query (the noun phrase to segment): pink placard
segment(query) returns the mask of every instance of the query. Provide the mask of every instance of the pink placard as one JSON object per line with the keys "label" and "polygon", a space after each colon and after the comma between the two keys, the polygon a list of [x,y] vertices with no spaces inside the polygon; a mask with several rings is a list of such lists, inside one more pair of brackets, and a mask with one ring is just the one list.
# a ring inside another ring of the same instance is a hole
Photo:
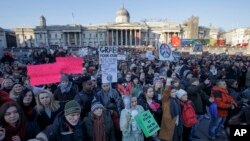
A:
{"label": "pink placard", "polygon": [[82,74],[83,59],[80,57],[57,57],[56,59],[56,63],[58,63],[60,65],[62,73],[67,74]]}
{"label": "pink placard", "polygon": [[54,83],[60,82],[61,74],[60,66],[56,63],[52,63],[52,64],[33,65],[28,65],[27,68],[28,74],[30,78],[30,83],[32,86],[37,85],[49,84]]}

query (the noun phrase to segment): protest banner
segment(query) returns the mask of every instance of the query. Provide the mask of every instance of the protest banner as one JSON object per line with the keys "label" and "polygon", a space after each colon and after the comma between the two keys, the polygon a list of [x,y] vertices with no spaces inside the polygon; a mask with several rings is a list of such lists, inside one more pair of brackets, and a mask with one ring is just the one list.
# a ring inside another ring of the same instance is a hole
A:
{"label": "protest banner", "polygon": [[102,83],[106,83],[117,82],[117,72],[118,74],[117,67],[117,57],[118,49],[117,47],[109,46],[103,46],[99,48],[99,58],[101,62],[100,61],[101,66],[102,78]]}
{"label": "protest banner", "polygon": [[135,118],[138,124],[142,130],[145,136],[148,137],[149,137],[155,134],[160,128],[153,116],[150,112],[149,110],[142,112],[139,114],[135,116]]}
{"label": "protest banner", "polygon": [[203,50],[203,45],[198,41],[196,41],[193,46],[193,52],[202,52]]}
{"label": "protest banner", "polygon": [[61,72],[65,74],[81,74],[82,72],[83,63],[83,59],[80,57],[56,57],[56,63],[58,63],[59,64],[61,68]]}
{"label": "protest banner", "polygon": [[39,85],[55,83],[60,82],[61,75],[60,72],[60,68],[57,63],[53,63],[51,64],[33,65],[28,65],[27,68],[27,73],[30,78],[30,83],[32,86]]}
{"label": "protest banner", "polygon": [[173,61],[174,59],[173,55],[172,54],[172,49],[171,51],[172,46],[169,44],[158,44],[158,47],[157,47],[159,54],[159,60],[166,60]]}

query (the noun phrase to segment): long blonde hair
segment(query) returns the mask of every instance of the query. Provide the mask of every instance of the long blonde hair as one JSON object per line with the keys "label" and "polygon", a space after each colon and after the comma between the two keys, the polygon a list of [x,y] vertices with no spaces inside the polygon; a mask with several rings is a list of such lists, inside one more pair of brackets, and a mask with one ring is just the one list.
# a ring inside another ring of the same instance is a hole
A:
{"label": "long blonde hair", "polygon": [[40,112],[44,110],[45,108],[41,103],[39,98],[40,94],[44,94],[44,93],[48,94],[48,95],[50,98],[50,102],[49,107],[53,113],[54,112],[57,111],[60,107],[59,103],[58,102],[54,100],[54,96],[53,95],[50,91],[46,90],[43,90],[41,91],[37,94],[35,98],[36,98],[36,103],[37,103],[36,107],[36,111],[40,114]]}

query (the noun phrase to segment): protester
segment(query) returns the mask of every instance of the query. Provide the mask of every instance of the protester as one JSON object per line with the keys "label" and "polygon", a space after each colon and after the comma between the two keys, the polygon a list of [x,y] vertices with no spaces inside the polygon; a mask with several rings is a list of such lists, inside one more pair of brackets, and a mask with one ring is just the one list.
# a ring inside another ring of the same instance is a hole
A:
{"label": "protester", "polygon": [[69,102],[67,101],[73,100],[77,92],[77,88],[74,87],[73,83],[69,80],[68,76],[64,75],[62,75],[60,84],[59,84],[57,89],[55,90],[54,95],[55,100],[59,101],[61,107],[64,107],[65,103]]}
{"label": "protester", "polygon": [[36,125],[34,124],[30,124],[27,122],[23,112],[20,106],[15,102],[8,102],[4,104],[3,104],[0,109],[0,120],[1,126],[0,124],[0,129],[2,133],[0,135],[0,139],[4,140],[5,141],[16,141],[27,140],[33,138],[39,131],[39,127],[33,125]]}
{"label": "protester", "polygon": [[114,89],[110,87],[110,83],[102,83],[101,87],[102,89],[97,93],[96,97],[97,101],[101,101],[100,102],[105,108],[109,108],[107,107],[111,104],[115,104],[113,105],[117,108],[116,109],[115,111],[120,114],[120,113],[122,109],[122,100],[118,92]]}
{"label": "protester", "polygon": [[54,120],[57,115],[61,110],[59,103],[55,101],[54,100],[53,94],[49,91],[46,90],[42,91],[36,96],[36,105],[35,109],[38,115],[37,117],[37,121],[41,130],[44,130],[48,125],[52,124]]}
{"label": "protester", "polygon": [[94,100],[92,103],[91,107],[91,111],[84,119],[84,127],[86,135],[86,140],[89,141],[115,141],[114,126],[109,112],[106,111],[103,105],[99,102]]}
{"label": "protester", "polygon": [[83,123],[81,119],[80,118],[81,107],[80,106],[75,100],[71,100],[65,104],[64,111],[60,113],[59,114],[54,121],[53,124],[49,125],[46,129],[39,133],[33,141],[79,141],[83,141],[85,140],[83,127],[82,125]]}
{"label": "protester", "polygon": [[82,118],[86,116],[91,110],[91,101],[93,101],[93,99],[96,99],[94,94],[93,91],[93,87],[91,79],[91,76],[87,74],[85,74],[85,75],[81,77],[82,89],[75,97],[74,100],[75,100],[80,104],[82,112],[81,111],[81,116]]}

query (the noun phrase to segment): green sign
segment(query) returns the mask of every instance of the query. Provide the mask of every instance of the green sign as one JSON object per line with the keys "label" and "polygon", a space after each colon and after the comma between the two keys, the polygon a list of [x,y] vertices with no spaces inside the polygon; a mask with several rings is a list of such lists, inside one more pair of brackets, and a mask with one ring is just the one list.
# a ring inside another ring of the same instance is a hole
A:
{"label": "green sign", "polygon": [[138,124],[142,130],[145,136],[148,137],[149,137],[155,134],[160,128],[156,121],[155,120],[153,116],[150,112],[149,110],[142,112],[135,117],[136,120]]}

